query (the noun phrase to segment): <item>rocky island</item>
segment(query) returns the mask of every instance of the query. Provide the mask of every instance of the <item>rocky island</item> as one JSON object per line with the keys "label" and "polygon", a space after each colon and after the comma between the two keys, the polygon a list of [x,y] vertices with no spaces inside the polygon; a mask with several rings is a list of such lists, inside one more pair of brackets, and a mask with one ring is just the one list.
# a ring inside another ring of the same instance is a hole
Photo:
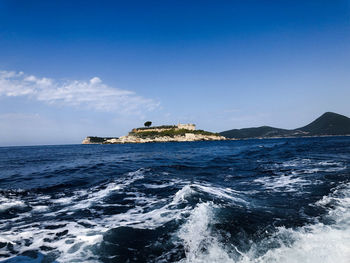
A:
{"label": "rocky island", "polygon": [[202,130],[196,130],[196,126],[193,124],[179,124],[177,125],[168,125],[149,127],[136,128],[131,131],[128,135],[117,138],[118,137],[102,137],[88,136],[83,140],[82,144],[113,144],[136,143],[164,142],[178,142],[201,141],[207,141],[226,140],[225,137],[218,134]]}

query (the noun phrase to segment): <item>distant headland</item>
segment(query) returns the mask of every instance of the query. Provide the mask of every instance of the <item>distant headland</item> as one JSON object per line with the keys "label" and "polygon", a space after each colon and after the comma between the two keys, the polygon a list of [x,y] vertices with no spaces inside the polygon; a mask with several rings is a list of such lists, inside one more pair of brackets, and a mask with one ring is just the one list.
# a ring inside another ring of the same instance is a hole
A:
{"label": "distant headland", "polygon": [[113,144],[136,143],[164,142],[179,142],[202,141],[226,140],[225,137],[218,134],[202,130],[196,130],[195,124],[189,124],[167,125],[158,126],[150,127],[152,123],[150,121],[145,123],[145,127],[139,128],[135,128],[131,130],[128,135],[117,138],[118,137],[104,137],[88,136],[83,140],[82,144]]}
{"label": "distant headland", "polygon": [[252,128],[235,129],[229,130],[219,133],[221,135],[231,139],[251,139],[256,138],[260,139],[269,138],[275,138],[298,137],[310,137],[331,136],[335,136],[350,135],[350,118],[346,117],[346,116],[331,112],[327,112],[309,124],[300,128],[294,129],[284,129],[267,126],[256,127]]}

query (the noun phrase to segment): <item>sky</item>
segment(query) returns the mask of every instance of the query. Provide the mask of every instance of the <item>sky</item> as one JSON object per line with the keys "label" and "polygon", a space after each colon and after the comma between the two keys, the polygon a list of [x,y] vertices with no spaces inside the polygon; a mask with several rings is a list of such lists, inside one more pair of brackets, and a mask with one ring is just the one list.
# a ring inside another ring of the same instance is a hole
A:
{"label": "sky", "polygon": [[297,128],[305,125],[327,111],[333,111],[350,117],[350,0],[290,0],[174,1],[163,0],[155,1],[33,1],[1,0],[0,5],[0,146],[19,145],[68,144],[80,143],[85,136],[122,136],[133,128],[142,126],[145,121],[152,121],[154,125],[185,123],[195,123],[197,128],[217,132],[235,128],[253,127],[265,125],[283,128]]}

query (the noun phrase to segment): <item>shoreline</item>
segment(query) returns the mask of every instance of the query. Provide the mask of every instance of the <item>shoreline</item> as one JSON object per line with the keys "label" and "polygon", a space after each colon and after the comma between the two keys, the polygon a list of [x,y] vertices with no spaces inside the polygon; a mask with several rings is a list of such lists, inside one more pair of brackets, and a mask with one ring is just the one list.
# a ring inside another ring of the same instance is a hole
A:
{"label": "shoreline", "polygon": [[289,139],[306,138],[315,138],[332,137],[350,137],[350,134],[346,134],[348,135],[322,135],[304,136],[295,136],[277,137],[260,137],[242,138],[237,138],[239,139],[233,138],[227,138],[227,140],[236,140],[234,141],[241,140],[256,140],[273,139]]}
{"label": "shoreline", "polygon": [[139,144],[160,143],[170,143],[193,142],[214,141],[237,141],[258,140],[263,140],[284,139],[299,139],[314,138],[318,138],[339,137],[350,137],[350,135],[322,135],[318,136],[308,136],[288,137],[275,137],[245,138],[236,139],[234,138],[219,139],[203,140],[182,141],[171,140],[167,141],[156,141],[138,142],[134,142],[114,143],[83,143],[81,144],[88,145],[99,145],[124,144]]}
{"label": "shoreline", "polygon": [[169,137],[171,136],[159,136],[146,138],[142,138],[134,136],[125,136],[118,138],[107,138],[109,139],[98,137],[86,137],[82,142],[82,144],[124,144],[129,143],[133,144],[148,143],[155,143],[160,142],[158,143],[169,142],[183,142],[206,141],[219,141],[228,140],[224,136],[216,135],[208,135],[189,133],[184,134],[186,135],[178,136]]}

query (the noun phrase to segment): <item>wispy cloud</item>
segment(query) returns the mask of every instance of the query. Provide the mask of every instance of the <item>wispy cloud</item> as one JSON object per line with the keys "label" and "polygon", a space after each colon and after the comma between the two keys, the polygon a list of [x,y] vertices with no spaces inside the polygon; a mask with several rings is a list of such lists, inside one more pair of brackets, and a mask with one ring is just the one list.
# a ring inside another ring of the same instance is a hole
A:
{"label": "wispy cloud", "polygon": [[39,77],[26,74],[22,72],[8,71],[0,71],[0,96],[5,96],[12,97],[23,96],[50,104],[57,104],[80,107],[92,109],[99,111],[114,112],[118,112],[124,114],[137,114],[146,111],[151,111],[159,107],[159,103],[154,100],[142,97],[131,91],[117,88],[113,88],[103,83],[100,78],[94,77],[87,81],[75,80],[56,80],[51,78]]}

